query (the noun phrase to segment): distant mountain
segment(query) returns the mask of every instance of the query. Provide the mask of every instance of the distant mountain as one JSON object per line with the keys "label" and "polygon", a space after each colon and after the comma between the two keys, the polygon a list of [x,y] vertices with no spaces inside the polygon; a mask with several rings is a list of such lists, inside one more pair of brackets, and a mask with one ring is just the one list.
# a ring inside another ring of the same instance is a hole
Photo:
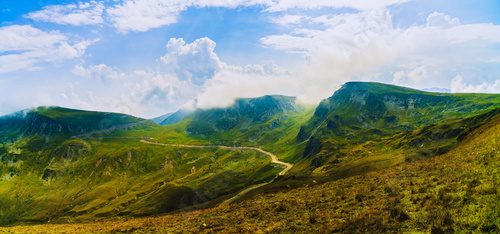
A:
{"label": "distant mountain", "polygon": [[168,113],[151,119],[149,119],[153,122],[157,124],[159,124],[174,113],[173,111],[172,113]]}
{"label": "distant mountain", "polygon": [[102,112],[88,111],[77,110],[59,107],[40,107],[32,109],[18,112],[8,115],[0,117],[0,134],[3,138],[16,137],[27,135],[41,135],[52,136],[59,135],[68,136],[86,133],[93,131],[102,130],[117,126],[130,124],[143,121],[142,119],[123,114]]}
{"label": "distant mountain", "polygon": [[176,112],[169,114],[158,123],[161,125],[169,125],[177,123],[181,121],[188,116],[194,112],[190,110],[179,109],[181,110],[176,111]]}
{"label": "distant mountain", "polygon": [[432,92],[448,93],[452,92],[451,91],[450,89],[446,88],[440,88],[434,87],[432,88],[428,88],[422,89],[423,91]]}
{"label": "distant mountain", "polygon": [[294,113],[300,110],[299,106],[295,102],[295,97],[282,96],[278,95],[266,95],[266,96],[255,98],[242,98],[235,100],[235,102],[232,106],[225,108],[219,108],[204,110],[198,110],[193,113],[191,117],[191,121],[186,130],[191,134],[196,135],[207,136],[226,131],[238,129],[239,130],[244,130],[266,122],[278,116],[291,113]]}

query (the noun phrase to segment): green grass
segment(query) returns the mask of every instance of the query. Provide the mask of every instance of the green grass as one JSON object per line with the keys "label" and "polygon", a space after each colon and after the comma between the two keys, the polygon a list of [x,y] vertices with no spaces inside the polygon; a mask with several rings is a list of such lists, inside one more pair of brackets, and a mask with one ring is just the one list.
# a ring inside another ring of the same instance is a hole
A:
{"label": "green grass", "polygon": [[[190,211],[160,216],[75,224],[47,224],[35,226],[18,226],[0,229],[0,231],[19,233],[86,232],[90,233],[101,232],[107,233],[126,232],[156,232],[160,233],[179,232],[202,233],[225,232],[231,233],[262,232],[277,233],[281,232],[360,233],[497,233],[500,227],[499,179],[500,171],[500,118],[497,116],[464,136],[458,146],[445,154],[366,173],[342,178],[322,183],[315,183],[309,178],[302,187],[294,189],[282,189],[273,193],[264,193],[244,202],[198,211]],[[286,180],[279,182],[285,185],[294,183]]]}
{"label": "green grass", "polygon": [[[254,99],[240,99],[231,107],[212,110],[198,110],[174,125],[162,126],[125,115],[95,112],[84,112],[60,108],[41,108],[36,111],[51,126],[77,126],[66,132],[53,131],[24,134],[2,141],[0,148],[0,225],[24,222],[77,222],[127,216],[152,215],[190,207],[209,207],[250,185],[268,181],[282,169],[271,164],[266,156],[252,150],[226,150],[215,148],[184,148],[148,145],[138,141],[145,138],[162,143],[205,145],[247,146],[258,147],[275,154],[281,159],[296,164],[288,175],[254,193],[268,189],[275,190],[307,184],[312,180],[320,181],[343,180],[430,159],[434,156],[444,154],[466,141],[467,137],[497,117],[500,109],[500,94],[447,94],[431,93],[384,84],[351,82],[347,84],[315,109],[297,106],[290,97],[270,96]],[[491,184],[485,182],[479,193],[491,193]],[[356,212],[364,212],[364,207],[357,207]],[[487,219],[495,219],[495,210]],[[356,187],[358,193],[365,189]],[[377,192],[370,196],[381,196]],[[364,200],[363,196],[354,200]],[[393,208],[400,209],[397,203]],[[334,197],[338,201],[343,197]]]}
{"label": "green grass", "polygon": [[[281,169],[269,166],[270,162],[266,156],[250,150],[188,149],[142,144],[137,139],[108,138],[102,139],[71,139],[62,143],[53,150],[30,151],[21,142],[15,142],[16,146],[21,148],[23,157],[20,164],[12,163],[9,158],[0,168],[0,174],[4,176],[14,169],[14,177],[0,180],[3,186],[0,192],[3,207],[0,217],[1,223],[58,220],[86,220],[119,215],[138,215],[153,214],[170,211],[174,208],[180,208],[194,204],[208,202],[223,195],[235,192],[253,183],[269,180]],[[183,199],[183,194],[191,196],[185,204],[174,206],[179,201],[174,199]]]}

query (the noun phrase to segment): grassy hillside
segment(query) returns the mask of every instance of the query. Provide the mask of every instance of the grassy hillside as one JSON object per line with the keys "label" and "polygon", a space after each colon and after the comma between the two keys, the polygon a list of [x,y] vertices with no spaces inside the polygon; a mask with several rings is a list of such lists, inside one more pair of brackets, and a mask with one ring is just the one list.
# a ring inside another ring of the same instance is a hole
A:
{"label": "grassy hillside", "polygon": [[[282,160],[295,164],[291,171],[271,184],[250,193],[249,197],[264,191],[278,191],[325,182],[323,191],[362,191],[372,195],[355,196],[356,203],[347,202],[345,195],[325,195],[337,203],[335,211],[345,202],[356,207],[353,216],[364,210],[363,201],[368,197],[384,204],[381,200],[385,195],[377,189],[366,191],[372,184],[380,184],[380,180],[372,180],[370,175],[387,180],[386,175],[401,176],[397,170],[417,171],[422,174],[422,180],[430,180],[436,171],[426,166],[437,155],[441,158],[457,157],[457,170],[460,159],[472,164],[456,152],[466,152],[470,144],[483,139],[486,146],[497,144],[498,135],[484,135],[479,129],[490,132],[497,128],[500,111],[500,94],[449,94],[433,93],[377,83],[349,82],[314,109],[296,105],[295,98],[278,95],[236,100],[234,104],[226,108],[200,109],[186,114],[171,124],[164,126],[126,115],[72,110],[61,108],[40,108],[0,118],[0,131],[4,140],[0,145],[0,225],[24,222],[75,222],[122,217],[151,215],[191,208],[210,207],[251,185],[270,180],[282,169],[270,163],[268,156],[252,150],[230,150],[226,148],[187,148],[170,146],[148,145],[138,141],[144,139],[169,144],[217,146],[249,146],[261,148],[275,154]],[[276,196],[291,203],[294,198],[302,196],[299,192],[288,192]],[[324,230],[349,230],[338,222]],[[319,206],[321,197],[315,197],[308,206]],[[383,219],[382,223],[387,230],[396,230]],[[484,154],[499,154],[488,148],[484,148]],[[243,202],[241,212],[251,208]],[[279,210],[290,209],[296,212],[295,208],[275,207]],[[261,215],[257,206],[256,217]],[[340,214],[326,213],[332,217]],[[293,191],[305,191],[307,187]],[[404,219],[409,214],[401,214]]]}
{"label": "grassy hillside", "polygon": [[255,183],[273,178],[281,169],[271,166],[267,157],[254,151],[244,150],[239,151],[218,149],[187,149],[172,147],[146,145],[135,139],[110,139],[98,140],[72,139],[56,145],[33,149],[35,138],[26,139],[5,146],[0,165],[0,224],[8,224],[14,222],[40,222],[62,220],[88,220],[119,215],[141,215],[162,213],[196,204],[208,202]]}
{"label": "grassy hillside", "polygon": [[89,133],[89,132],[103,130],[119,126],[124,126],[141,122],[145,120],[124,114],[76,110],[59,107],[39,107],[30,110],[26,110],[14,113],[10,115],[0,117],[0,130],[1,140],[5,140],[30,135],[57,136],[62,136],[66,137],[74,135]]}
{"label": "grassy hillside", "polygon": [[396,86],[377,83],[348,82],[331,97],[323,101],[316,109],[312,118],[301,128],[296,141],[300,143],[306,142],[301,164],[306,164],[299,168],[310,168],[309,172],[316,174],[336,174],[368,171],[374,169],[391,166],[407,160],[412,160],[444,153],[454,147],[461,136],[481,125],[500,113],[500,94],[446,94],[425,92]]}
{"label": "grassy hillside", "polygon": [[169,125],[177,123],[181,121],[186,117],[192,113],[192,111],[188,110],[181,109],[175,112],[166,114],[153,119],[150,119],[154,122],[161,125]]}
{"label": "grassy hillside", "polygon": [[[252,150],[198,149],[147,145],[138,141],[146,137],[153,137],[161,141],[167,139],[176,143],[210,144],[205,140],[191,137],[185,133],[185,125],[162,127],[125,115],[71,110],[59,108],[39,108],[32,111],[9,116],[3,119],[14,127],[13,137],[0,145],[0,224],[8,224],[16,222],[42,222],[59,220],[92,220],[106,217],[155,214],[167,212],[194,205],[215,202],[253,184],[272,179],[281,169],[270,164],[269,158],[265,155]],[[11,119],[19,120],[18,124]]]}
{"label": "grassy hillside", "polygon": [[259,195],[253,199],[230,205],[203,210],[153,217],[82,224],[48,224],[37,226],[21,226],[0,229],[4,231],[17,233],[70,232],[173,232],[179,231],[201,233],[224,232],[336,232],[340,233],[393,232],[426,232],[439,233],[454,232],[465,233],[474,232],[483,233],[487,232],[494,233],[500,231],[500,177],[500,118],[497,116],[463,137],[457,147],[442,155],[360,175],[345,178],[321,184],[317,184],[310,180],[308,185],[301,188]]}
{"label": "grassy hillside", "polygon": [[307,122],[312,115],[313,108],[298,105],[293,97],[274,95],[270,95],[256,98],[245,98],[237,99],[233,105],[225,108],[203,109],[199,109],[185,116],[181,122],[166,126],[160,131],[155,130],[148,133],[163,142],[174,143],[181,142],[236,146],[257,146],[277,154],[279,157],[288,161],[295,161],[302,153],[305,144],[296,144],[295,137],[298,133],[301,126]]}

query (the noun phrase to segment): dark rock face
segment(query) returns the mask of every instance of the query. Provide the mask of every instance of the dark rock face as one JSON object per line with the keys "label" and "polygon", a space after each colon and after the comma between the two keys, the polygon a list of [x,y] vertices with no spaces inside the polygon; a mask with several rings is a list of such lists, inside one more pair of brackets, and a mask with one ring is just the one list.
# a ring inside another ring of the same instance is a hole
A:
{"label": "dark rock face", "polygon": [[309,157],[318,153],[321,151],[322,144],[321,141],[314,137],[311,137],[308,141],[305,149],[303,155],[303,157]]}

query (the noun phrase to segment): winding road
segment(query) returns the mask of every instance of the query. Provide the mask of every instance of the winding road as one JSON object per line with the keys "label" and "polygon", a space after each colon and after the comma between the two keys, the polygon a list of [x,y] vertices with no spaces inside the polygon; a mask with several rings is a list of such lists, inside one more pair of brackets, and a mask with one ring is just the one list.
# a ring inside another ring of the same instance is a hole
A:
{"label": "winding road", "polygon": [[249,192],[256,189],[269,184],[273,182],[278,177],[286,174],[293,166],[293,164],[285,162],[279,160],[277,156],[271,153],[260,148],[243,146],[239,147],[234,146],[232,147],[228,146],[216,145],[199,145],[177,144],[170,144],[154,142],[147,140],[142,139],[140,142],[146,144],[174,147],[193,148],[216,148],[230,150],[244,149],[245,150],[253,150],[261,153],[266,155],[271,159],[271,163],[279,165],[283,167],[284,169],[278,173],[278,175],[270,181],[264,183],[253,185],[241,191],[234,196],[222,202],[221,205],[227,205],[243,196]]}

